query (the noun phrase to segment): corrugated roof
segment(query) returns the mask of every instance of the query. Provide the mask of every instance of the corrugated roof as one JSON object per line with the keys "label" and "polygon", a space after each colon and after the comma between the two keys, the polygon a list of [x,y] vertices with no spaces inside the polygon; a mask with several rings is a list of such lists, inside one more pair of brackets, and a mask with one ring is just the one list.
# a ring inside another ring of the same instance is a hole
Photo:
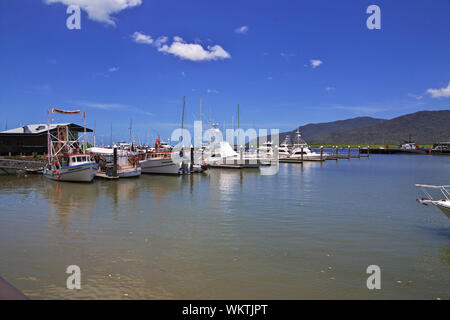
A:
{"label": "corrugated roof", "polygon": [[[27,125],[20,127],[0,132],[2,134],[38,134],[43,133],[47,131],[47,124],[29,124],[31,125]],[[58,123],[56,124],[50,124],[50,130],[54,129],[58,126],[66,126],[70,125],[75,127],[79,127],[81,126],[71,123]],[[87,132],[92,132],[92,130],[87,128]]]}

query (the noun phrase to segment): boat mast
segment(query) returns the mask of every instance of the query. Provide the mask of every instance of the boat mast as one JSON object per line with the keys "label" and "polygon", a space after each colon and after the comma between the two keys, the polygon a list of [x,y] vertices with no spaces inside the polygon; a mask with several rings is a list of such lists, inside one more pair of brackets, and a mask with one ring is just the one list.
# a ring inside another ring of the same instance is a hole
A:
{"label": "boat mast", "polygon": [[[86,134],[87,136],[86,129],[86,122],[85,111],[83,111],[83,115],[84,129],[84,148],[83,153],[86,153]],[[70,138],[68,137],[67,137],[68,139]]]}
{"label": "boat mast", "polygon": [[47,134],[47,153],[48,163],[51,164],[51,148],[52,150],[50,143],[51,143],[50,130],[50,108],[48,108],[48,117]]}
{"label": "boat mast", "polygon": [[202,121],[202,97],[200,97],[200,121]]}
{"label": "boat mast", "polygon": [[182,134],[182,141],[184,147],[184,120],[185,103],[185,96],[183,96],[182,114],[182,120],[181,124]]}
{"label": "boat mast", "polygon": [[238,135],[238,146],[240,142],[240,129],[239,131],[240,127],[240,109],[239,111],[240,107],[238,103],[237,108],[238,121],[237,119],[238,123],[237,122]]}

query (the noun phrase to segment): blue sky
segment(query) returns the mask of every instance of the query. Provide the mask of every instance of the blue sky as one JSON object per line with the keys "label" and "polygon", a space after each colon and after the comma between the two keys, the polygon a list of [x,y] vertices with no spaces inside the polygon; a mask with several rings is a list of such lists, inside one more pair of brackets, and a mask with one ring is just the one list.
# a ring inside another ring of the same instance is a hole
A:
{"label": "blue sky", "polygon": [[[96,126],[100,141],[109,143],[110,122],[113,122],[114,140],[127,138],[130,118],[133,122],[134,133],[141,141],[153,138],[158,133],[166,138],[181,121],[182,96],[186,96],[186,124],[199,119],[199,100],[203,97],[203,120],[209,120],[211,109],[213,120],[229,127],[240,103],[242,127],[291,129],[307,123],[338,120],[360,116],[389,118],[421,110],[450,109],[450,2],[446,0],[426,1],[205,1],[139,0],[0,0],[0,93],[0,129],[4,128],[7,120],[9,128],[28,123],[46,122],[46,109],[50,107],[85,110],[89,127]],[[68,3],[80,4],[81,9],[81,30],[68,30],[66,24]],[[366,26],[366,8],[373,3],[381,8],[381,30],[369,30]],[[55,120],[80,122],[79,118],[55,117]]]}

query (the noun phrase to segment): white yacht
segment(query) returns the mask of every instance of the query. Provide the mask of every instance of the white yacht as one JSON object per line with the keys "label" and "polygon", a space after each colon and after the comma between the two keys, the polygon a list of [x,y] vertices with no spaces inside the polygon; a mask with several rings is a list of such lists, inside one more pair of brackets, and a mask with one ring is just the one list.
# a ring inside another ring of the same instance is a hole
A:
{"label": "white yacht", "polygon": [[258,150],[258,155],[261,157],[265,158],[269,158],[273,156],[273,151],[272,142],[270,141],[266,141],[268,142],[264,142],[257,150]]}
{"label": "white yacht", "polygon": [[286,136],[286,137],[282,144],[280,144],[280,146],[278,150],[279,159],[285,159],[290,157],[291,153],[290,154],[289,136]]}
{"label": "white yacht", "polygon": [[309,146],[306,142],[301,136],[300,132],[297,128],[296,135],[296,140],[289,158],[292,159],[302,160],[307,161],[322,161],[328,155],[324,152],[322,156],[318,153],[312,152]]}
{"label": "white yacht", "polygon": [[219,142],[213,142],[206,147],[204,151],[204,161],[208,166],[225,167],[248,168],[257,168],[260,166],[260,162],[257,157],[255,157],[248,155],[244,155],[243,150],[238,153],[234,151],[230,144],[226,141]]}
{"label": "white yacht", "polygon": [[[450,185],[444,186],[425,185],[421,184],[416,184],[416,186],[422,189],[426,196],[426,198],[418,199],[416,200],[420,203],[426,205],[430,204],[435,206],[441,210],[450,219]],[[445,197],[439,200],[434,200],[430,193],[426,189],[435,190],[439,190],[442,194]]]}

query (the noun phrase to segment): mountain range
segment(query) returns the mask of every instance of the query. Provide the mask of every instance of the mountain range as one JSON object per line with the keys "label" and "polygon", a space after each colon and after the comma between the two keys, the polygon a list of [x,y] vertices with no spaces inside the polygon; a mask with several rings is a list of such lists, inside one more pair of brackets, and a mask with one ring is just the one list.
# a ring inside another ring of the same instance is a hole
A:
{"label": "mountain range", "polygon": [[[407,140],[411,139],[419,144],[431,144],[440,141],[450,141],[450,110],[442,110],[440,111],[421,111],[401,116],[391,119],[380,119],[369,117],[360,117],[344,120],[323,123],[309,124],[298,127],[303,138],[311,144],[398,144]],[[288,135],[293,143],[294,142],[297,129],[287,132],[281,133],[279,138],[280,144]]]}

